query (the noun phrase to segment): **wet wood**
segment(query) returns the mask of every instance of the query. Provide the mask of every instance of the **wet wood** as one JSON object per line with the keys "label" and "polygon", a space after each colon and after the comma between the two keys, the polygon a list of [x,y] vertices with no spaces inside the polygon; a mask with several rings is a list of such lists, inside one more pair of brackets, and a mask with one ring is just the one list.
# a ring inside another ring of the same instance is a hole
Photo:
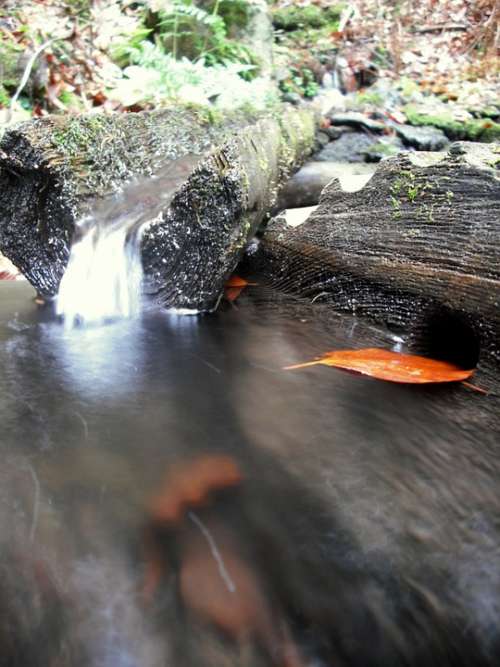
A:
{"label": "wet wood", "polygon": [[[137,178],[167,173],[172,162],[189,155],[193,157],[192,168],[175,182],[175,193],[163,208],[157,200],[150,202],[155,213],[143,236],[143,260],[148,294],[164,305],[206,310],[215,306],[225,280],[235,266],[248,239],[252,236],[276,198],[279,187],[308,155],[313,145],[314,119],[311,112],[284,109],[279,121],[270,115],[240,114],[218,118],[201,109],[172,108],[166,110],[109,116],[92,114],[75,117],[50,117],[23,124],[7,133],[0,144],[0,249],[25,275],[42,295],[51,296],[56,293],[67,263],[77,221],[90,212],[100,200],[107,198]],[[173,187],[169,175],[165,187]]]}
{"label": "wet wood", "polygon": [[458,361],[468,364],[480,349],[480,366],[491,368],[500,361],[500,182],[497,169],[498,150],[490,145],[461,142],[451,145],[449,153],[418,153],[402,155],[383,161],[374,176],[363,189],[355,193],[344,192],[336,179],[323,191],[319,206],[303,225],[291,230],[279,218],[270,226],[253,267],[265,272],[274,284],[285,290],[312,299],[330,302],[334,308],[359,313],[403,332],[408,332],[423,345],[423,330],[430,329],[436,345],[442,349],[433,351],[446,354],[454,348]]}

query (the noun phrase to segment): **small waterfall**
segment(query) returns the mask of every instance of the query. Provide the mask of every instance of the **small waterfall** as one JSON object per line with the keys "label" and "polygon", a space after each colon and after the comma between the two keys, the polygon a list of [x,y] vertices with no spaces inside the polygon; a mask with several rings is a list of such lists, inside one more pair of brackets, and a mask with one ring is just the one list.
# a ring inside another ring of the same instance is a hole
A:
{"label": "small waterfall", "polygon": [[66,325],[70,327],[77,324],[98,323],[117,318],[130,317],[139,312],[141,303],[142,268],[139,250],[140,246],[141,228],[130,231],[130,220],[126,217],[107,227],[101,225],[93,218],[84,218],[79,226],[87,229],[80,241],[73,245],[68,266],[61,282],[57,302],[57,313],[63,316]]}
{"label": "small waterfall", "polygon": [[189,155],[172,161],[155,176],[148,179],[137,180],[125,186],[122,191],[95,204],[92,213],[81,219],[77,226],[78,240],[73,243],[67,268],[61,282],[57,299],[56,313],[64,318],[65,325],[70,328],[77,325],[100,324],[114,319],[132,317],[141,311],[141,290],[143,274],[140,249],[142,234],[149,224],[159,221],[179,186],[184,183],[199,157]]}

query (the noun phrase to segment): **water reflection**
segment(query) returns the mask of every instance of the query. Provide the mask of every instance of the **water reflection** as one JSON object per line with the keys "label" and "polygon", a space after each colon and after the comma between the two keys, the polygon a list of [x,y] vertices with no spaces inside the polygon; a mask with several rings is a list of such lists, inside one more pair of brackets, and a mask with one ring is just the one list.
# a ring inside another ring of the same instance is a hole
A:
{"label": "water reflection", "polygon": [[[330,317],[326,311],[257,291],[226,312],[194,318],[151,312],[135,322],[118,323],[99,329],[68,331],[38,314],[23,287],[0,287],[9,290],[0,309],[1,412],[0,523],[0,645],[8,667],[46,666],[319,667],[334,665],[494,665],[498,660],[500,509],[497,403],[455,387],[429,389],[396,387],[328,369],[316,368],[286,374],[281,368],[330,348],[352,346],[353,318]],[[356,324],[356,341],[360,346],[391,345],[390,334]],[[8,327],[16,310],[23,329]]]}

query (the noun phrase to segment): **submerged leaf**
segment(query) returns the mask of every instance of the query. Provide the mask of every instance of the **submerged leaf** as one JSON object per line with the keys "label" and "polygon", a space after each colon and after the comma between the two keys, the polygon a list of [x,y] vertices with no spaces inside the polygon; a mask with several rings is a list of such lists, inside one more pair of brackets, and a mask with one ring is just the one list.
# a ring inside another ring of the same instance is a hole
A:
{"label": "submerged leaf", "polygon": [[473,374],[474,370],[465,370],[449,362],[435,360],[420,356],[400,353],[377,348],[368,348],[357,350],[341,350],[328,352],[316,360],[300,364],[285,367],[286,370],[298,369],[319,364],[340,368],[383,380],[402,383],[437,383],[462,381],[468,378]]}

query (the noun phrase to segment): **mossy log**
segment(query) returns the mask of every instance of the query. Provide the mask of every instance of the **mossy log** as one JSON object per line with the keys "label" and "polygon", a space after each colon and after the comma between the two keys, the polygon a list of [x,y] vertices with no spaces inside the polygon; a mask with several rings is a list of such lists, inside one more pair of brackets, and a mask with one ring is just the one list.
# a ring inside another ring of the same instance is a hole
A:
{"label": "mossy log", "polygon": [[279,218],[270,223],[252,267],[264,271],[277,287],[307,298],[330,302],[334,308],[367,316],[392,328],[418,350],[471,366],[479,359],[479,366],[489,372],[498,367],[500,360],[500,183],[498,169],[498,146],[462,142],[453,144],[448,153],[423,153],[405,154],[383,161],[370,181],[357,193],[344,192],[336,179],[324,189],[319,206],[301,226],[291,229]]}
{"label": "mossy log", "polygon": [[[42,295],[55,296],[68,260],[78,222],[102,201],[130,184],[132,196],[138,194],[137,179],[157,174],[166,179],[165,186],[175,191],[163,204],[161,188],[150,189],[148,193],[152,213],[142,237],[142,256],[145,275],[145,290],[163,305],[199,309],[210,309],[215,305],[225,279],[235,266],[248,239],[253,235],[276,198],[279,187],[307,156],[313,145],[315,120],[309,111],[284,110],[279,120],[270,115],[242,114],[232,117],[217,118],[203,109],[173,108],[159,111],[116,115],[84,115],[76,117],[51,117],[22,124],[5,135],[0,145],[0,249],[25,275]],[[171,176],[176,164],[182,164],[173,181]],[[187,170],[186,156],[193,158]]]}

